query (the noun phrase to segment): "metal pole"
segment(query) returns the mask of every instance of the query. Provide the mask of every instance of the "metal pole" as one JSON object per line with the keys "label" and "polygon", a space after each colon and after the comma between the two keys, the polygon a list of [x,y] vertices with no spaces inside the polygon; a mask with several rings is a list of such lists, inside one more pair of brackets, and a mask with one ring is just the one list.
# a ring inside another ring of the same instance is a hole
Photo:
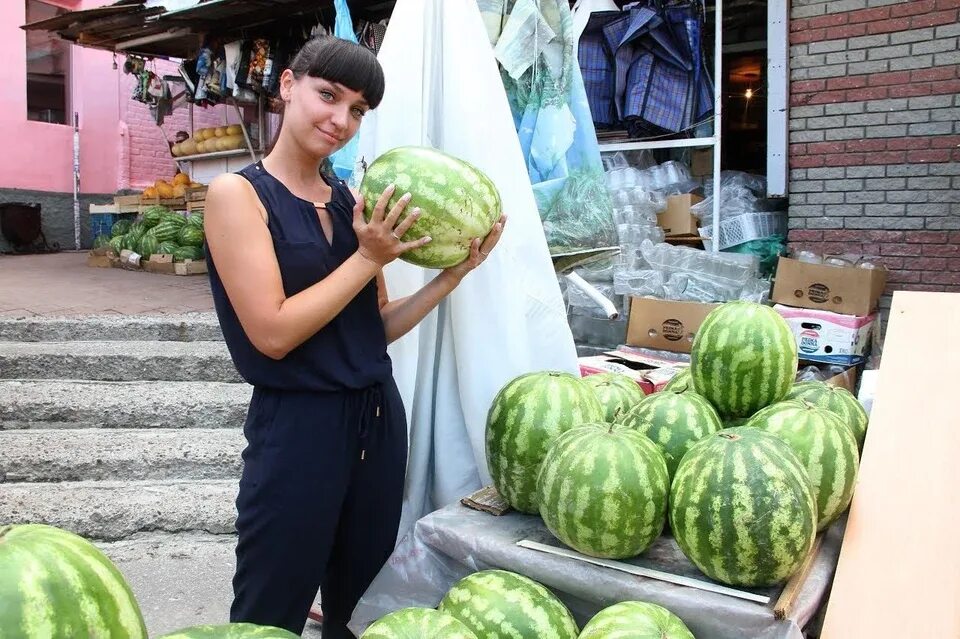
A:
{"label": "metal pole", "polygon": [[711,252],[719,252],[720,240],[720,194],[722,111],[722,87],[723,83],[722,74],[722,0],[715,0],[715,19],[714,88],[715,92],[714,103],[713,188],[713,209],[712,214],[713,236],[711,246]]}
{"label": "metal pole", "polygon": [[75,250],[81,250],[80,225],[80,156],[79,119],[78,113],[74,111],[73,144],[73,170],[74,174],[73,195],[73,202],[75,246]]}

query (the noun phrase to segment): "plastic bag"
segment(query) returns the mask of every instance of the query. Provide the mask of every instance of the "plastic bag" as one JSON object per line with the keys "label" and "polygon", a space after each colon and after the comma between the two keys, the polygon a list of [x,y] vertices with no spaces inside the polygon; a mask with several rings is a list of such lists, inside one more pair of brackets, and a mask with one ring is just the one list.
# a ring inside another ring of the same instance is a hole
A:
{"label": "plastic bag", "polygon": [[[355,166],[360,134],[359,130],[342,148],[329,157],[334,172],[341,180],[349,181],[353,173]],[[356,43],[358,42],[354,32],[352,19],[346,0],[334,0],[336,14],[334,32],[336,37]]]}

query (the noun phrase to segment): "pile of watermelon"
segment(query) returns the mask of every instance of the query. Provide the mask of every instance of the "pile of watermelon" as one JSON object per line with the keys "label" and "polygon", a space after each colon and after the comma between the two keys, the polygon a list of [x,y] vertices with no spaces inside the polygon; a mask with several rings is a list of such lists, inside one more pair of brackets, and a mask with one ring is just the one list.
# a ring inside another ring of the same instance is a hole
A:
{"label": "pile of watermelon", "polygon": [[107,246],[118,256],[122,250],[130,250],[139,254],[144,261],[156,254],[172,255],[175,262],[203,259],[205,238],[202,212],[185,215],[160,205],[147,208],[135,221],[121,220],[112,225],[110,236],[101,235],[94,239],[94,248]]}
{"label": "pile of watermelon", "polygon": [[560,542],[583,554],[599,558],[628,559],[643,553],[667,528],[686,557],[710,579],[733,586],[766,586],[781,583],[798,572],[817,536],[847,509],[852,499],[868,415],[849,391],[820,382],[796,382],[798,362],[797,343],[785,321],[771,307],[739,300],[718,306],[706,319],[693,341],[690,368],[677,376],[660,392],[644,397],[633,380],[613,374],[580,377],[549,371],[526,374],[506,384],[492,403],[487,421],[486,454],[495,488],[514,509],[539,516]]}

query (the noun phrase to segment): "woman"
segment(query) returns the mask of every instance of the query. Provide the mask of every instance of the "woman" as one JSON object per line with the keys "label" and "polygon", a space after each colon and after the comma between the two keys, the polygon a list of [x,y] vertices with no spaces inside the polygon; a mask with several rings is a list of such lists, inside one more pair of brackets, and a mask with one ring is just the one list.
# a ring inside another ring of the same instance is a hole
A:
{"label": "woman", "polygon": [[345,627],[357,602],[394,548],[400,515],[407,449],[405,413],[392,373],[386,345],[412,329],[488,255],[500,238],[506,218],[502,217],[488,237],[474,239],[468,260],[445,271],[411,297],[388,302],[381,269],[406,251],[427,244],[429,238],[407,243],[399,239],[417,218],[417,210],[398,224],[410,194],[389,211],[384,210],[393,188],[381,194],[369,223],[363,220],[363,201],[338,180],[321,174],[320,165],[355,134],[365,113],[379,104],[384,90],[383,73],[373,53],[348,41],[325,37],[308,42],[280,77],[280,96],[286,106],[275,146],[263,160],[236,173],[217,176],[208,189],[205,220],[211,287],[224,338],[239,372],[254,388],[244,431],[248,443],[237,502],[239,538],[231,620],[278,626],[300,634],[319,587],[323,611],[325,639],[354,636]]}

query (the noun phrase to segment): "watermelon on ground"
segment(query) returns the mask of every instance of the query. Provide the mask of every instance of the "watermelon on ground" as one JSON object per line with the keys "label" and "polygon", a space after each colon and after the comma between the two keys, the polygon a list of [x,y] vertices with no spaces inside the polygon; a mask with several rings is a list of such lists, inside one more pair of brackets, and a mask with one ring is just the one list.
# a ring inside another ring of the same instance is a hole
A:
{"label": "watermelon on ground", "polygon": [[457,582],[440,601],[439,610],[453,615],[474,632],[478,639],[487,639],[497,637],[508,637],[512,639],[578,639],[579,629],[571,612],[553,593],[541,584],[522,575],[502,570],[487,570],[471,574]]}
{"label": "watermelon on ground", "polygon": [[158,639],[294,639],[300,636],[280,628],[249,623],[228,623],[224,624],[217,624],[199,625],[186,628],[158,637]]}
{"label": "watermelon on ground", "polygon": [[818,381],[806,381],[794,384],[788,393],[785,399],[794,399],[807,401],[821,408],[828,410],[836,415],[850,427],[857,441],[858,449],[862,450],[868,423],[868,416],[864,408],[853,394],[848,389]]}
{"label": "watermelon on ground", "polygon": [[817,503],[806,469],[791,447],[778,437],[754,427],[742,426],[721,431],[698,442],[681,460],[671,487],[669,515],[672,532],[683,553],[707,576],[726,585],[763,586],[777,584],[792,576],[801,566],[815,540],[817,521]]}
{"label": "watermelon on ground", "polygon": [[373,623],[361,634],[360,639],[479,639],[463,622],[447,612],[426,608],[409,607],[392,612]]}
{"label": "watermelon on ground", "polygon": [[632,379],[620,373],[609,372],[589,375],[583,378],[585,382],[593,388],[605,411],[605,421],[610,422],[617,421],[646,396],[640,386]]}
{"label": "watermelon on ground", "polygon": [[109,242],[110,249],[118,256],[123,248],[125,239],[125,235],[118,235],[111,238]]}
{"label": "watermelon on ground", "polygon": [[693,391],[669,390],[664,389],[647,397],[622,418],[623,425],[635,430],[649,438],[659,447],[664,456],[670,477],[673,477],[682,457],[701,439],[722,429],[723,425],[716,411],[706,399]]}
{"label": "watermelon on ground", "polygon": [[789,444],[806,468],[817,500],[818,510],[818,530],[824,530],[845,511],[852,500],[859,466],[859,457],[856,439],[847,424],[834,414],[805,401],[787,400],[772,405],[760,411],[749,420],[747,425],[759,428],[779,437]]}
{"label": "watermelon on ground", "polygon": [[432,238],[427,245],[402,254],[399,259],[424,267],[439,269],[454,266],[469,257],[471,243],[474,238],[484,239],[502,215],[500,192],[487,175],[469,163],[429,147],[405,146],[392,149],[377,157],[367,168],[359,188],[365,202],[364,217],[369,221],[379,197],[390,184],[396,184],[396,189],[387,206],[388,212],[408,191],[412,197],[401,216],[401,221],[417,207],[422,211],[420,217],[402,237],[405,242],[428,236]]}
{"label": "watermelon on ground", "polygon": [[497,394],[488,413],[485,440],[487,464],[495,486],[500,494],[514,509],[531,514],[539,513],[536,495],[536,482],[541,462],[553,441],[563,432],[583,424],[602,421],[604,411],[594,391],[580,378],[565,372],[536,372],[522,375],[507,383]]}
{"label": "watermelon on ground", "polygon": [[586,555],[602,558],[624,559],[640,555],[660,534],[664,528],[670,484],[666,462],[659,448],[645,436],[633,429],[610,423],[583,425],[563,433],[554,441],[541,465],[537,485],[540,513],[548,529],[565,544]]}
{"label": "watermelon on ground", "polygon": [[134,639],[147,638],[147,632],[139,606],[129,586],[115,565],[94,545],[74,533],[42,524],[0,526],[0,636],[27,639],[76,639],[80,637],[121,637]]}
{"label": "watermelon on ground", "polygon": [[626,601],[607,607],[596,614],[584,627],[578,639],[694,639],[694,636],[681,619],[664,607],[652,603],[635,601]]}
{"label": "watermelon on ground", "polygon": [[731,301],[723,304],[710,312],[697,332],[692,345],[690,369],[695,391],[707,398],[723,418],[748,417],[761,409],[784,398],[795,380],[798,363],[797,341],[788,324],[774,309],[757,303],[745,301]]}

